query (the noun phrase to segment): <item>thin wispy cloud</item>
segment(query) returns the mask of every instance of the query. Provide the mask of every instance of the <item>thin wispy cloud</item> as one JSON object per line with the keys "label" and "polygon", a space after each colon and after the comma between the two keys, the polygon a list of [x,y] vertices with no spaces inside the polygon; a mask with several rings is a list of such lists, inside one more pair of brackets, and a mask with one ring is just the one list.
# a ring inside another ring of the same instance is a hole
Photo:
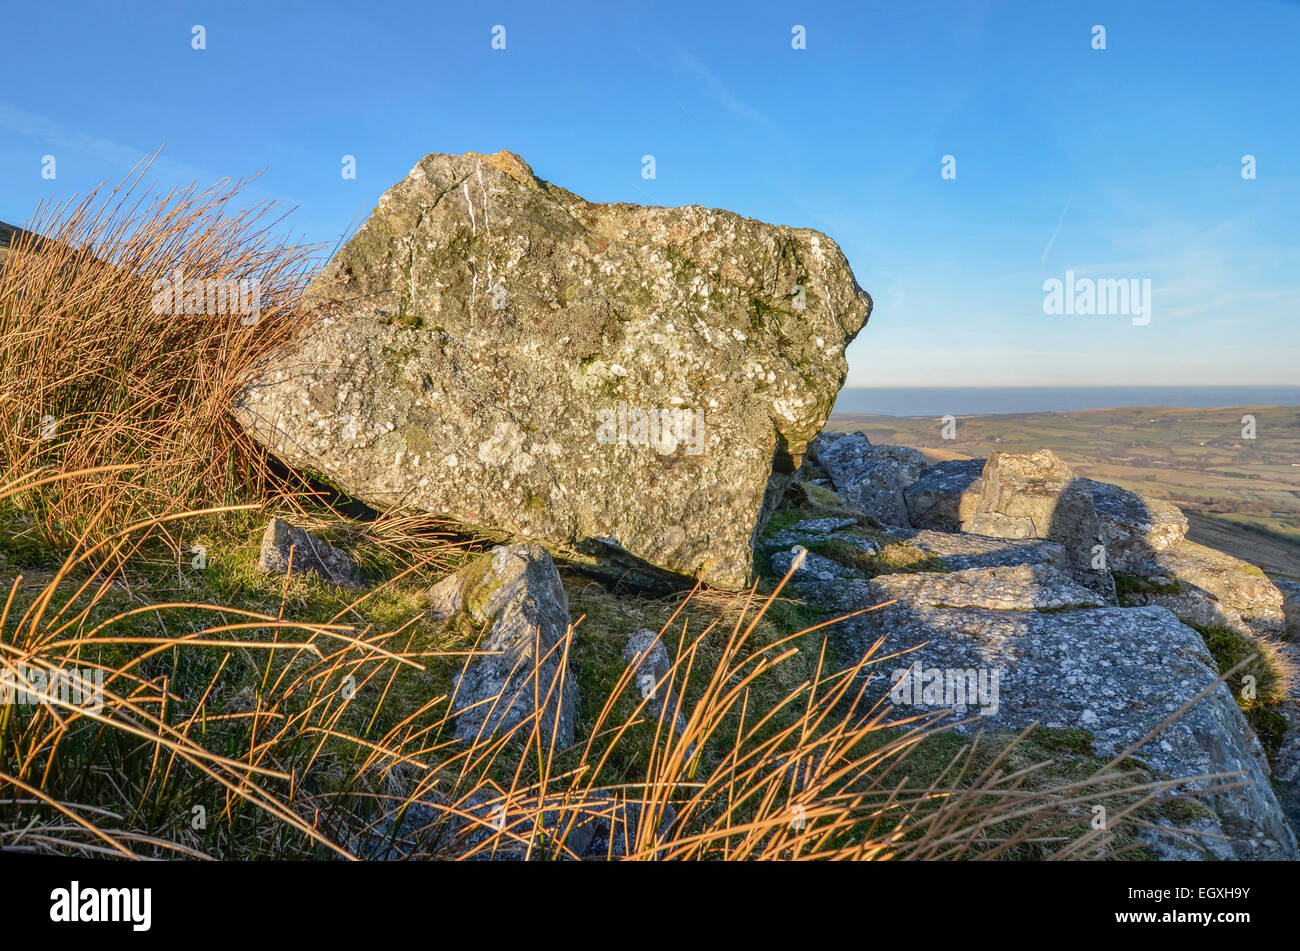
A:
{"label": "thin wispy cloud", "polygon": [[1059,216],[1055,229],[1042,253],[1041,259],[1041,263],[1045,264],[1046,258],[1059,234],[1062,226],[1063,221],[1072,201],[1072,196],[1069,196],[1066,203]]}
{"label": "thin wispy cloud", "polygon": [[[152,153],[155,149],[143,149],[84,132],[67,124],[0,102],[0,130],[37,140],[42,148],[58,156],[60,149],[92,158],[97,169],[107,165],[116,167],[124,174]],[[187,184],[191,182],[207,185],[226,177],[184,162],[176,161],[160,153],[150,165],[150,175],[170,184]],[[273,201],[282,204],[292,200],[255,187],[247,187],[240,195],[249,202]]]}
{"label": "thin wispy cloud", "polygon": [[680,72],[687,72],[700,80],[711,97],[730,113],[739,117],[768,124],[769,119],[758,110],[741,100],[702,60],[679,45],[673,44],[674,67]]}

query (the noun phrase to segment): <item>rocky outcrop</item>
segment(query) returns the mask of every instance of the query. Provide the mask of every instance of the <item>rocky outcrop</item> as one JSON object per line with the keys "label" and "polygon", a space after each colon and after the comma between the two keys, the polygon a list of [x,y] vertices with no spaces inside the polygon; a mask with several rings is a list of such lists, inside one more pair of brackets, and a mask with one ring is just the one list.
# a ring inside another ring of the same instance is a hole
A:
{"label": "rocky outcrop", "polygon": [[1189,525],[1186,516],[1172,503],[1155,499],[1109,484],[1086,479],[1082,481],[1090,491],[1111,571],[1130,571],[1139,563],[1181,542],[1186,534]]}
{"label": "rocky outcrop", "polygon": [[313,298],[318,320],[243,392],[235,414],[254,437],[289,463],[319,471],[354,496],[376,505],[403,504],[483,528],[549,542],[553,547],[735,588],[748,582],[754,534],[824,423],[846,373],[844,349],[866,322],[871,304],[833,240],[814,231],[771,225],[719,210],[591,203],[536,176],[518,156],[503,151],[495,155],[429,155],[383,197],[371,217],[318,278]]}
{"label": "rocky outcrop", "polygon": [[1283,595],[1260,569],[1241,560],[1198,544],[1186,540],[1133,566],[1130,574],[1141,582],[1125,595],[1125,604],[1162,604],[1187,623],[1201,627],[1225,627],[1256,636],[1282,635],[1286,625]]}
{"label": "rocky outcrop", "polygon": [[[1202,638],[1163,608],[1103,608],[1048,614],[1031,611],[995,611],[977,607],[949,608],[920,600],[898,604],[847,623],[861,631],[861,646],[884,636],[881,654],[924,645],[889,665],[939,672],[910,692],[900,691],[900,713],[910,714],[956,707],[960,716],[977,714],[984,725],[1022,728],[1030,724],[1088,730],[1098,755],[1115,756],[1140,741],[1204,690],[1208,694],[1136,751],[1135,756],[1169,777],[1193,777],[1232,773],[1247,785],[1204,795],[1236,859],[1296,858],[1296,842],[1272,789],[1264,755],[1226,684],[1213,685],[1219,676]],[[1223,782],[1206,780],[1188,786],[1203,791]],[[898,683],[884,681],[878,689],[882,694]],[[1211,852],[1218,844],[1208,839],[1203,846]],[[957,696],[956,685],[964,681],[963,695]]]}
{"label": "rocky outcrop", "polygon": [[970,459],[939,462],[924,468],[904,492],[909,522],[913,528],[953,532],[960,531],[963,522],[974,514],[974,507],[980,492],[979,481],[986,459]]}
{"label": "rocky outcrop", "polygon": [[837,494],[846,506],[870,515],[883,525],[904,526],[909,524],[904,489],[917,479],[925,465],[925,456],[916,450],[900,446],[872,446],[865,435],[857,433],[845,436],[818,448],[816,461],[827,472]]}
{"label": "rocky outcrop", "polygon": [[283,575],[290,571],[294,574],[314,573],[335,584],[346,587],[358,587],[362,582],[360,572],[348,554],[304,530],[278,518],[271,518],[262,538],[257,561],[257,569],[262,573]]}
{"label": "rocky outcrop", "polygon": [[[959,729],[1040,726],[1086,731],[1096,755],[1109,758],[1141,743],[1130,755],[1166,779],[1231,775],[1186,784],[1200,811],[1179,810],[1177,822],[1164,818],[1138,836],[1156,858],[1295,859],[1297,846],[1287,818],[1300,802],[1300,731],[1293,722],[1271,768],[1263,748],[1219,672],[1203,638],[1162,606],[1116,607],[1097,589],[1079,582],[1076,561],[1061,542],[1037,537],[1011,538],[927,530],[889,529],[870,538],[854,519],[805,519],[770,537],[772,566],[779,575],[793,568],[790,590],[830,616],[878,608],[830,627],[844,659],[853,660],[881,639],[875,655],[889,660],[867,668],[866,709],[888,698],[899,717],[953,710],[953,719],[974,718]],[[888,550],[901,545],[921,556],[910,569],[891,569],[886,559],[858,557]],[[1033,518],[1049,505],[1001,505],[1000,514]],[[1162,723],[1186,704],[1191,710],[1160,730]],[[1185,541],[1158,553],[1185,552]]]}
{"label": "rocky outcrop", "polygon": [[[494,548],[490,554],[439,583],[430,593],[429,610],[434,619],[452,623],[464,616],[474,631],[489,623],[491,629],[456,678],[453,689],[453,712],[456,716],[455,737],[470,740],[516,729],[524,720],[538,714],[537,701],[541,697],[542,709],[537,730],[545,747],[554,735],[556,749],[572,745],[579,699],[576,677],[567,664],[567,640],[571,624],[568,599],[552,558],[540,545],[518,544]],[[531,726],[524,726],[519,735],[530,736]]]}
{"label": "rocky outcrop", "polygon": [[961,524],[964,532],[1003,538],[1047,538],[1059,543],[1065,548],[1075,579],[1100,592],[1111,602],[1115,602],[1115,589],[1112,576],[1101,555],[1101,528],[1088,483],[1076,477],[1070,468],[1048,449],[1029,454],[995,453],[987,462],[980,479],[980,489],[971,514]]}

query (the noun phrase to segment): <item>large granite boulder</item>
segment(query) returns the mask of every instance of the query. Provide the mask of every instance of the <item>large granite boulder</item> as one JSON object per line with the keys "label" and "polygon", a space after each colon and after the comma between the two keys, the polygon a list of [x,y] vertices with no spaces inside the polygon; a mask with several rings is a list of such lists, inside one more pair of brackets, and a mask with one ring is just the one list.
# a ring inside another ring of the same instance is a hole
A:
{"label": "large granite boulder", "polygon": [[[538,727],[545,746],[554,735],[556,749],[572,745],[579,700],[576,675],[567,664],[566,638],[571,625],[567,595],[551,556],[538,544],[503,545],[436,585],[431,591],[428,609],[435,620],[450,623],[465,617],[472,632],[490,624],[489,632],[455,679],[453,690],[454,737],[468,741],[514,730],[528,718],[538,715],[538,699],[542,706]],[[528,737],[531,726],[520,727],[518,735]]]}
{"label": "large granite boulder", "polygon": [[1076,579],[1100,592],[1113,604],[1116,598],[1113,578],[1105,559],[1101,557],[1102,531],[1087,480],[1078,479],[1070,468],[1051,451],[1045,449],[1029,454],[995,453],[986,464],[980,479],[980,489],[971,514],[962,521],[961,529],[965,532],[1001,538],[1044,538],[1056,541],[1066,549]]}
{"label": "large granite boulder", "polygon": [[1188,530],[1188,520],[1179,508],[1171,503],[1142,495],[1111,484],[1084,479],[1084,483],[1091,493],[1108,559],[1112,571],[1129,571],[1138,563],[1181,542]]}
{"label": "large granite boulder", "polygon": [[383,197],[367,222],[317,279],[312,300],[318,316],[311,328],[260,373],[239,399],[235,414],[254,437],[289,463],[322,473],[351,494],[374,505],[404,504],[465,523],[677,578],[693,576],[726,588],[744,585],[750,576],[752,540],[827,417],[846,374],[845,348],[866,322],[871,306],[836,243],[818,232],[763,223],[720,210],[591,203],[540,178],[515,154],[429,155]]}
{"label": "large granite boulder", "polygon": [[986,459],[940,461],[923,469],[915,480],[903,491],[911,527],[949,532],[958,532],[964,520],[972,515],[981,489],[980,480]]}
{"label": "large granite boulder", "polygon": [[924,455],[915,449],[894,445],[872,446],[865,434],[855,433],[818,446],[817,462],[828,473],[837,494],[845,505],[870,515],[883,525],[908,526],[908,512],[904,491],[920,474],[926,463]]}

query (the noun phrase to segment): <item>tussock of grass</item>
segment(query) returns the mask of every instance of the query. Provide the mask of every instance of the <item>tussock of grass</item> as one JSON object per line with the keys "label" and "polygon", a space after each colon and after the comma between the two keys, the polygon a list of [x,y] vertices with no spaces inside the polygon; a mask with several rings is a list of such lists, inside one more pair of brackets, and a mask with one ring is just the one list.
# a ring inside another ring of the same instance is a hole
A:
{"label": "tussock of grass", "polygon": [[[1244,714],[1261,742],[1270,763],[1274,760],[1288,729],[1287,721],[1275,707],[1285,700],[1296,675],[1285,656],[1271,639],[1250,635],[1221,626],[1196,628],[1203,638],[1221,674],[1228,675],[1226,681]],[[1252,689],[1246,690],[1247,677],[1253,680]]]}
{"label": "tussock of grass", "polygon": [[1139,576],[1116,572],[1114,578],[1117,594],[1121,598],[1132,595],[1171,595],[1179,593],[1182,589],[1182,585],[1176,580],[1168,583],[1158,583]]}
{"label": "tussock of grass", "polygon": [[[310,278],[313,248],[289,246],[273,237],[274,209],[266,204],[231,212],[241,185],[226,181],[204,191],[192,187],[163,195],[146,193],[139,185],[146,164],[105,197],[97,191],[78,202],[42,206],[9,251],[0,276],[0,472],[64,473],[38,493],[18,492],[9,500],[35,521],[47,536],[69,543],[91,524],[104,534],[151,516],[262,498],[270,482],[267,458],[230,417],[229,406],[257,363],[303,326],[297,301]],[[207,313],[164,313],[166,305],[155,306],[155,282],[173,279],[179,270],[184,278],[211,282],[256,281],[260,289],[260,314],[222,313],[216,299]]]}

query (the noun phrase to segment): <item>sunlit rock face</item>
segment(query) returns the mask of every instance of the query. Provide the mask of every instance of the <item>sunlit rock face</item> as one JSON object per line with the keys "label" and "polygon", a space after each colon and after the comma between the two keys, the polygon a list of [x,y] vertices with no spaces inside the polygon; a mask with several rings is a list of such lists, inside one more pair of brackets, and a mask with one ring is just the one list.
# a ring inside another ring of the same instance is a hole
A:
{"label": "sunlit rock face", "polygon": [[321,472],[353,495],[380,507],[399,503],[476,526],[536,540],[651,576],[700,579],[724,587],[741,587],[750,577],[753,538],[828,415],[846,374],[845,348],[867,321],[871,305],[836,243],[815,231],[765,224],[727,211],[592,203],[538,178],[518,156],[503,151],[493,156],[430,154],[383,197],[368,221],[319,276],[311,298],[319,319],[242,394],[236,414],[252,435],[289,463]]}

